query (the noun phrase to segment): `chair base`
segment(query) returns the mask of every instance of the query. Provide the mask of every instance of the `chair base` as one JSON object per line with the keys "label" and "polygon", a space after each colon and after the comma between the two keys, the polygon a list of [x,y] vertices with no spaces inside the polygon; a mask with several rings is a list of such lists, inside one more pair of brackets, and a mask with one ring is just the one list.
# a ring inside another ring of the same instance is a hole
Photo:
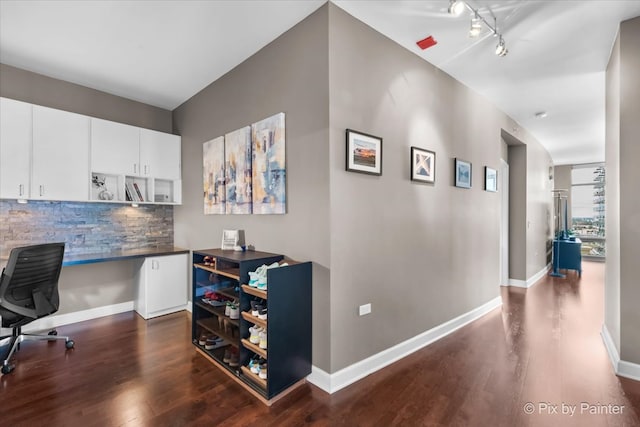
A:
{"label": "chair base", "polygon": [[70,349],[74,347],[74,341],[67,336],[58,336],[57,331],[53,330],[47,335],[25,334],[16,334],[9,336],[0,337],[0,345],[4,346],[7,341],[9,342],[9,351],[3,360],[1,370],[2,374],[7,374],[14,370],[14,366],[10,364],[10,360],[14,353],[18,350],[21,343],[25,341],[45,341],[64,340],[66,349]]}

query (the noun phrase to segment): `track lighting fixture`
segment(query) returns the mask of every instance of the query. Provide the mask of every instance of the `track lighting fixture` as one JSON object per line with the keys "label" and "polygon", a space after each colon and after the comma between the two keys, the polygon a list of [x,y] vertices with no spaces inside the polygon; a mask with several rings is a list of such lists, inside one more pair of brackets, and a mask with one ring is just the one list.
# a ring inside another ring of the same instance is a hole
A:
{"label": "track lighting fixture", "polygon": [[473,14],[475,15],[471,18],[471,21],[469,33],[469,37],[474,38],[478,37],[482,30],[482,26],[481,21],[477,14]]}
{"label": "track lighting fixture", "polygon": [[496,47],[496,55],[503,57],[508,53],[508,49],[507,49],[503,38],[500,35],[498,44]]}
{"label": "track lighting fixture", "polygon": [[493,18],[493,24],[489,23],[480,13],[466,2],[461,0],[449,0],[448,13],[457,17],[463,12],[466,7],[472,14],[469,32],[469,37],[475,38],[479,36],[482,30],[482,24],[488,27],[491,31],[494,37],[498,37],[498,43],[496,47],[496,55],[503,57],[509,53],[502,35],[497,28],[497,18],[489,11]]}
{"label": "track lighting fixture", "polygon": [[448,9],[448,13],[456,17],[461,15],[464,10],[466,6],[465,2],[461,0],[450,0],[450,4]]}

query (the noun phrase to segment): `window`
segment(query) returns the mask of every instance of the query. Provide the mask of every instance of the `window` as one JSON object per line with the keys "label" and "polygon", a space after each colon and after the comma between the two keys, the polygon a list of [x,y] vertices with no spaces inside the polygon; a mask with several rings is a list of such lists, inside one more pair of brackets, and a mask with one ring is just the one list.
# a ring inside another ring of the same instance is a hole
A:
{"label": "window", "polygon": [[582,241],[582,252],[583,256],[603,258],[605,253],[605,169],[603,164],[575,165],[572,170],[572,185],[571,192],[572,226],[574,232]]}

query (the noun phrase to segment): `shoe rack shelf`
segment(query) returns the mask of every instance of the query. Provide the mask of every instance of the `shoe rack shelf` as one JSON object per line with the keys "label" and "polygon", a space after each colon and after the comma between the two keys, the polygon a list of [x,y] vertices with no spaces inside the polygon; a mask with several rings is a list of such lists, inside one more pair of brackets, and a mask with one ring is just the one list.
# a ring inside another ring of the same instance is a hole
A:
{"label": "shoe rack shelf", "polygon": [[197,268],[202,269],[209,272],[223,276],[239,281],[240,279],[240,272],[238,268],[228,268],[224,270],[219,270],[213,267],[202,264],[194,264],[194,267]]}
{"label": "shoe rack shelf", "polygon": [[243,376],[250,379],[250,380],[255,382],[258,386],[265,390],[267,389],[267,380],[261,378],[256,374],[252,372],[251,371],[248,367],[242,365],[241,369]]}
{"label": "shoe rack shelf", "polygon": [[247,285],[242,285],[242,291],[246,293],[253,296],[263,299],[267,300],[267,291],[258,289]]}
{"label": "shoe rack shelf", "polygon": [[[267,270],[267,291],[248,286],[249,273],[264,264],[268,265],[285,260],[283,255],[256,251],[238,252],[215,249],[193,250],[193,305],[192,340],[197,351],[264,403],[270,405],[304,382],[311,369],[311,262],[300,263],[285,259],[289,265]],[[237,301],[241,318],[232,320],[225,315],[225,306],[215,307],[202,301],[207,290]],[[230,344],[224,348],[216,348],[210,351],[198,344],[202,332],[218,335]],[[250,329],[255,325],[266,330],[267,338],[267,349],[249,341]],[[261,378],[248,367],[249,362],[258,356],[266,360],[268,374],[266,379]],[[251,301],[257,300],[267,308],[267,320],[251,315]],[[230,351],[237,351],[238,367],[225,362]]]}
{"label": "shoe rack shelf", "polygon": [[265,329],[267,328],[267,320],[259,319],[258,317],[254,316],[249,312],[241,312],[243,319],[252,324],[257,325]]}

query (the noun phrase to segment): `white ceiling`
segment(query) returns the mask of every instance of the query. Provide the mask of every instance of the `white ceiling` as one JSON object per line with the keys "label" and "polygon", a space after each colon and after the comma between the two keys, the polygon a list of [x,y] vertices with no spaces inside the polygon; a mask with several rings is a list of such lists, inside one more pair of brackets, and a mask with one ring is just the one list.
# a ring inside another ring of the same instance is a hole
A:
{"label": "white ceiling", "polygon": [[[510,53],[501,59],[494,54],[496,39],[485,29],[478,39],[468,38],[469,13],[456,18],[447,14],[448,0],[415,1],[399,0],[332,0],[338,6],[485,96],[532,133],[548,150],[556,164],[581,163],[604,160],[604,74],[619,22],[640,15],[640,0],[604,1],[468,0],[485,17],[495,14]],[[0,62],[171,110],[223,75],[318,8],[326,0],[182,1],[26,1],[0,0]],[[422,52],[415,42],[432,34],[439,44]],[[548,118],[536,120],[534,113],[546,110]]]}

